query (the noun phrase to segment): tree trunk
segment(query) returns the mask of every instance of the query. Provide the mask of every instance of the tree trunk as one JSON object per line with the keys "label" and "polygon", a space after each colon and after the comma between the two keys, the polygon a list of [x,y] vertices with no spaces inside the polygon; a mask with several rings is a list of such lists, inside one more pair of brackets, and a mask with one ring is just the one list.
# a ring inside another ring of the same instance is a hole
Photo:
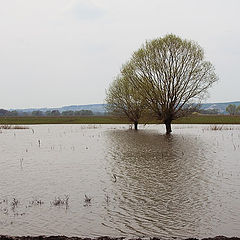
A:
{"label": "tree trunk", "polygon": [[170,134],[172,132],[171,128],[171,124],[172,120],[168,120],[170,119],[164,121],[166,128],[166,134]]}
{"label": "tree trunk", "polygon": [[134,129],[137,130],[138,130],[138,121],[135,121],[134,124]]}

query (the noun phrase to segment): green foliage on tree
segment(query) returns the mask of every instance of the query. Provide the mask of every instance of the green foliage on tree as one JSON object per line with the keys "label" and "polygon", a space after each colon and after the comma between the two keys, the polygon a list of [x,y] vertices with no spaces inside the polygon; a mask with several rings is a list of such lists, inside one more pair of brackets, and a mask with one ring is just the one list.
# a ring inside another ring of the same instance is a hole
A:
{"label": "green foliage on tree", "polygon": [[94,113],[90,110],[78,110],[80,111],[75,111],[74,114],[76,116],[92,116],[93,114]]}
{"label": "green foliage on tree", "polygon": [[33,111],[32,114],[32,116],[43,116],[44,114],[42,111],[38,110],[37,111]]}
{"label": "green foliage on tree", "polygon": [[60,110],[52,110],[50,116],[60,116],[61,115],[59,111]]}
{"label": "green foliage on tree", "polygon": [[134,85],[133,86],[130,80],[122,76],[117,76],[113,82],[110,86],[106,93],[107,110],[112,113],[119,116],[126,116],[134,125],[135,130],[137,130],[138,124],[144,110],[146,106],[145,101],[145,100],[136,89]]}
{"label": "green foliage on tree", "polygon": [[[208,90],[217,79],[213,66],[210,62],[205,61],[203,49],[195,42],[183,39],[172,34],[162,38],[158,38],[151,41],[147,41],[140,49],[133,53],[131,58],[121,69],[120,79],[125,79],[125,84],[131,86],[132,91],[131,93],[138,97],[141,97],[154,114],[165,123],[167,135],[171,132],[171,121],[194,111],[195,106],[193,103],[200,103],[202,99],[206,96]],[[121,104],[115,105],[120,109]],[[115,102],[113,98],[111,102]]]}
{"label": "green foliage on tree", "polygon": [[68,111],[64,111],[62,112],[62,116],[74,116],[74,111],[70,111],[72,110]]}

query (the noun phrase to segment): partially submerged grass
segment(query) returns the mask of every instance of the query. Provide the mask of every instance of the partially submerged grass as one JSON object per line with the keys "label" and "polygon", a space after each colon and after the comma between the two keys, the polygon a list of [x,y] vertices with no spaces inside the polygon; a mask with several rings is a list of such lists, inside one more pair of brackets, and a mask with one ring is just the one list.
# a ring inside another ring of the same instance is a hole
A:
{"label": "partially submerged grass", "polygon": [[87,207],[85,206],[90,206],[91,204],[91,200],[93,199],[85,194],[85,197],[84,202],[85,202],[84,206]]}
{"label": "partially submerged grass", "polygon": [[214,131],[219,130],[223,130],[223,125],[211,125],[209,128],[209,129]]}
{"label": "partially submerged grass", "polygon": [[236,128],[222,125],[212,125],[207,129],[214,131],[229,130],[236,130]]}
{"label": "partially submerged grass", "polygon": [[11,203],[11,207],[13,211],[19,204],[20,203],[18,199],[14,198],[13,199]]}
{"label": "partially submerged grass", "polygon": [[92,198],[88,196],[85,194],[85,200],[84,198],[85,203],[90,203],[92,199]]}
{"label": "partially submerged grass", "polygon": [[0,125],[0,129],[8,130],[13,129],[29,129],[29,127],[17,125],[13,125],[3,124],[5,125]]}
{"label": "partially submerged grass", "polygon": [[40,199],[34,198],[36,199],[34,199],[29,202],[29,206],[39,206],[45,203]]}
{"label": "partially submerged grass", "polygon": [[51,203],[52,206],[65,206],[67,209],[69,205],[69,195],[65,195],[64,197],[55,197],[55,198]]}

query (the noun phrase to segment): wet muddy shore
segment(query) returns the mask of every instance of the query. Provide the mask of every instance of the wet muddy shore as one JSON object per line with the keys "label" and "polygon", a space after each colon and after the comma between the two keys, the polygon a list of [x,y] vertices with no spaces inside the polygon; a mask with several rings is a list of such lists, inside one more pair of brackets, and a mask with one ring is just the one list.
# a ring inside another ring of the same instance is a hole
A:
{"label": "wet muddy shore", "polygon": [[[75,237],[57,236],[33,236],[35,237],[29,236],[12,236],[0,235],[0,240],[122,240],[126,239],[130,240],[129,238],[120,237],[118,238],[114,238],[103,236],[105,237],[91,238],[85,238]],[[238,237],[231,237],[219,236],[215,236],[217,237],[209,238],[204,238],[201,240],[240,240],[240,238]],[[161,238],[157,238],[155,237],[153,238],[144,238],[142,239],[156,240],[161,240]],[[196,238],[188,238],[184,240],[199,240]],[[135,238],[136,239],[141,240],[141,238]],[[133,238],[132,240],[134,240],[134,238]],[[176,239],[175,237],[174,239]]]}

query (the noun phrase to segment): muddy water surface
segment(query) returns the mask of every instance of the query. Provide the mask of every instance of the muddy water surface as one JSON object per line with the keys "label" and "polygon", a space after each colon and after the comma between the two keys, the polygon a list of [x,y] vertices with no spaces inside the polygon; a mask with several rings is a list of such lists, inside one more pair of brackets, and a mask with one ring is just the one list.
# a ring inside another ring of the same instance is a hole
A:
{"label": "muddy water surface", "polygon": [[[139,131],[128,130],[128,125],[42,125],[23,130],[1,130],[0,135],[0,234],[21,235],[61,235],[87,237],[95,237],[104,235],[141,237],[145,236],[176,237],[203,237],[219,235],[240,236],[240,126],[229,126],[220,131],[212,131],[208,125],[174,125],[172,136],[165,136],[163,127],[151,125],[141,126]],[[63,200],[62,204],[55,204],[59,199]],[[69,197],[68,204],[64,202]]]}

